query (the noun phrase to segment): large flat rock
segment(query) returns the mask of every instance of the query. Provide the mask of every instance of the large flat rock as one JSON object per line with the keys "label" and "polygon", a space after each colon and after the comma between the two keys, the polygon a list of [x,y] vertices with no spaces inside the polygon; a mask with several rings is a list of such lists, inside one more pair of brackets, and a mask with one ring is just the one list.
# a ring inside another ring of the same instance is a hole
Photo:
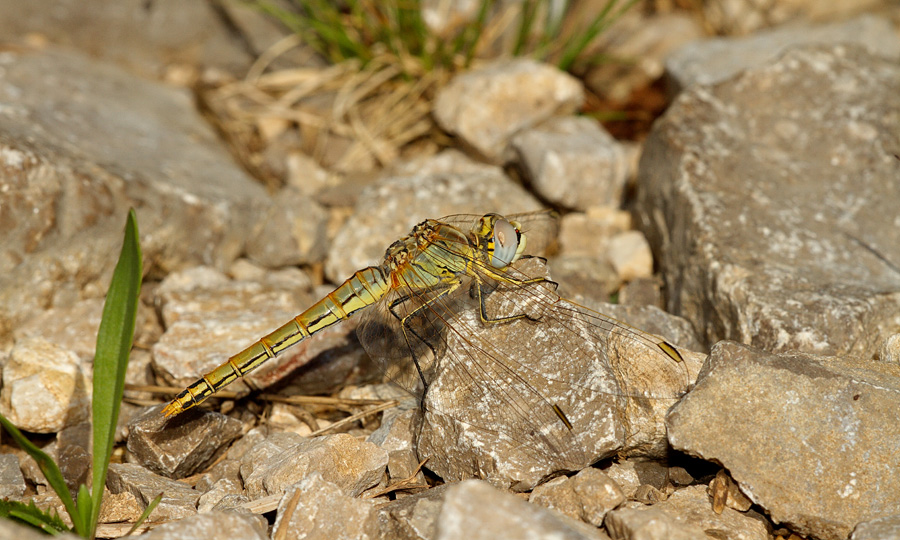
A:
{"label": "large flat rock", "polygon": [[158,276],[182,267],[209,264],[223,268],[242,252],[253,222],[271,200],[235,163],[197,111],[188,92],[138,78],[75,53],[49,49],[41,52],[29,51],[5,52],[0,63],[0,226],[0,345],[9,346],[10,330],[42,309],[71,305],[83,298],[103,296],[116,258],[128,207],[137,209],[146,271]]}
{"label": "large flat rock", "polygon": [[767,511],[775,523],[783,523],[803,536],[825,540],[846,539],[858,523],[900,513],[900,478],[895,474],[900,460],[900,428],[895,417],[900,404],[900,366],[891,363],[797,353],[773,354],[732,342],[721,342],[713,348],[694,389],[668,413],[666,422],[670,444],[675,448],[723,465],[750,500]]}
{"label": "large flat rock", "polygon": [[655,250],[666,280],[669,311],[690,319],[709,344],[727,338],[775,351],[797,349],[826,354],[874,355],[885,337],[900,330],[900,188],[900,159],[900,65],[846,45],[795,48],[779,59],[714,86],[695,86],[680,96],[650,134],[640,165],[637,217]]}

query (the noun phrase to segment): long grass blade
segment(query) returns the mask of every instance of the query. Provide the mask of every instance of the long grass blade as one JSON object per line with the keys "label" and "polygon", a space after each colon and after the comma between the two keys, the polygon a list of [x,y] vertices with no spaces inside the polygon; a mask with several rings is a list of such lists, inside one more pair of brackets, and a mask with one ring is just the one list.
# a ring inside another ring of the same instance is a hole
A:
{"label": "long grass blade", "polygon": [[610,0],[582,33],[573,37],[566,45],[557,64],[561,70],[569,70],[591,42],[633,6],[639,1],[637,0],[628,0],[619,9],[615,10],[618,0]]}
{"label": "long grass blade", "polygon": [[56,463],[44,452],[30,441],[4,416],[0,414],[0,423],[3,427],[24,451],[33,458],[50,485],[60,498],[73,523],[73,527],[79,535],[84,536],[88,533],[87,528],[76,508],[75,503],[67,486],[64,478]]}
{"label": "long grass blade", "polygon": [[91,539],[95,534],[108,467],[114,442],[116,426],[123,394],[126,370],[133,339],[142,273],[142,262],[136,216],[133,208],[128,214],[122,248],[107,295],[98,333],[93,375],[93,481],[91,498],[93,502],[90,515]]}
{"label": "long grass blade", "polygon": [[124,536],[129,536],[137,530],[144,522],[158,505],[161,501],[163,494],[162,492],[153,499],[150,502],[138,518],[130,530]]}

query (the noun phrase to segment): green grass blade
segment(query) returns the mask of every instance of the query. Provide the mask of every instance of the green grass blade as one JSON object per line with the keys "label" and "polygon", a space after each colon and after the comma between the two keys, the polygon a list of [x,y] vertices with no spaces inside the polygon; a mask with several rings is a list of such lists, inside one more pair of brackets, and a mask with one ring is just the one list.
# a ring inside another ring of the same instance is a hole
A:
{"label": "green grass blade", "polygon": [[0,499],[0,518],[8,519],[30,525],[48,534],[56,535],[63,532],[70,532],[70,530],[55,511],[55,509],[51,515],[50,511],[44,511],[37,508],[33,500],[27,505],[21,502],[4,500]]}
{"label": "green grass blade", "polygon": [[580,35],[573,36],[566,45],[556,66],[565,71],[570,69],[577,59],[591,42],[639,1],[637,0],[628,0],[619,9],[615,10],[619,0],[609,0],[600,12]]}
{"label": "green grass blade", "polygon": [[151,501],[138,518],[132,527],[129,532],[124,535],[125,537],[129,536],[135,532],[142,523],[146,520],[161,501],[163,494],[162,492]]}
{"label": "green grass blade", "polygon": [[524,0],[521,4],[520,22],[513,47],[512,52],[513,56],[519,56],[523,54],[527,47],[528,41],[532,33],[539,7],[537,0]]}
{"label": "green grass blade", "polygon": [[88,524],[92,524],[90,528],[92,529],[91,538],[94,537],[93,533],[92,512],[94,504],[91,498],[91,494],[87,487],[83,484],[80,484],[76,497],[76,510],[79,514],[82,523]]}
{"label": "green grass blade", "polygon": [[142,273],[142,262],[135,211],[131,209],[128,215],[122,249],[111,282],[105,302],[98,334],[93,373],[93,463],[92,506],[90,514],[90,538],[95,534],[108,467],[115,436],[115,430],[123,394],[126,370],[133,339]]}
{"label": "green grass blade", "polygon": [[30,514],[15,510],[9,511],[9,517],[21,522],[25,523],[50,535],[57,535],[61,533],[44,521]]}
{"label": "green grass blade", "polygon": [[87,528],[76,509],[75,504],[60,470],[55,462],[44,452],[30,441],[7,419],[0,414],[0,424],[26,453],[33,458],[50,485],[60,498],[71,518],[76,532],[82,536],[86,536]]}
{"label": "green grass blade", "polygon": [[480,38],[487,22],[488,17],[497,0],[482,0],[479,7],[479,11],[474,21],[463,29],[454,41],[453,54],[462,54],[464,57],[464,66],[468,67],[476,55]]}

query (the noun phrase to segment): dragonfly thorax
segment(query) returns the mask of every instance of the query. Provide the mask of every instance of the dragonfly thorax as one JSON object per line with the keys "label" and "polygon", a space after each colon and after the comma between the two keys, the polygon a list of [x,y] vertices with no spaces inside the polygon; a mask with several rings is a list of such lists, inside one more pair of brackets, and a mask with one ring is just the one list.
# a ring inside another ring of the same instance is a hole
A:
{"label": "dragonfly thorax", "polygon": [[457,281],[460,275],[466,273],[475,253],[470,240],[464,233],[455,227],[433,220],[427,220],[414,227],[410,235],[392,244],[386,251],[384,265],[390,274],[391,287],[408,287],[414,289],[424,289]]}

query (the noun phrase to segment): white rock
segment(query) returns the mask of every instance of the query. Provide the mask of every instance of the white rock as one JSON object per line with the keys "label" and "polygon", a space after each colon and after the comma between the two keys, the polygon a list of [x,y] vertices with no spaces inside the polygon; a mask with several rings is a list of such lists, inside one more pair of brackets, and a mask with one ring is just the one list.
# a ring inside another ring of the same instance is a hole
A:
{"label": "white rock", "polygon": [[464,73],[456,77],[437,94],[433,115],[442,128],[459,137],[489,160],[496,162],[501,161],[509,139],[512,135],[557,115],[565,115],[574,112],[583,102],[583,89],[579,80],[556,68],[527,58],[494,62]]}
{"label": "white rock", "polygon": [[563,117],[553,119],[532,129],[523,132],[513,138],[510,145],[522,167],[525,175],[534,187],[544,198],[567,207],[583,210],[596,206],[618,207],[621,203],[622,194],[631,166],[632,157],[621,145],[594,120],[586,117]]}
{"label": "white rock", "polygon": [[609,243],[609,259],[622,281],[628,281],[638,278],[652,276],[653,268],[653,258],[649,244],[645,236],[640,231],[627,231],[613,237]]}
{"label": "white rock", "polygon": [[22,430],[40,433],[51,433],[88,420],[90,416],[91,383],[89,377],[83,372],[79,358],[74,352],[60,347],[42,338],[34,337],[17,341],[2,371],[3,387],[0,391],[0,412]]}

